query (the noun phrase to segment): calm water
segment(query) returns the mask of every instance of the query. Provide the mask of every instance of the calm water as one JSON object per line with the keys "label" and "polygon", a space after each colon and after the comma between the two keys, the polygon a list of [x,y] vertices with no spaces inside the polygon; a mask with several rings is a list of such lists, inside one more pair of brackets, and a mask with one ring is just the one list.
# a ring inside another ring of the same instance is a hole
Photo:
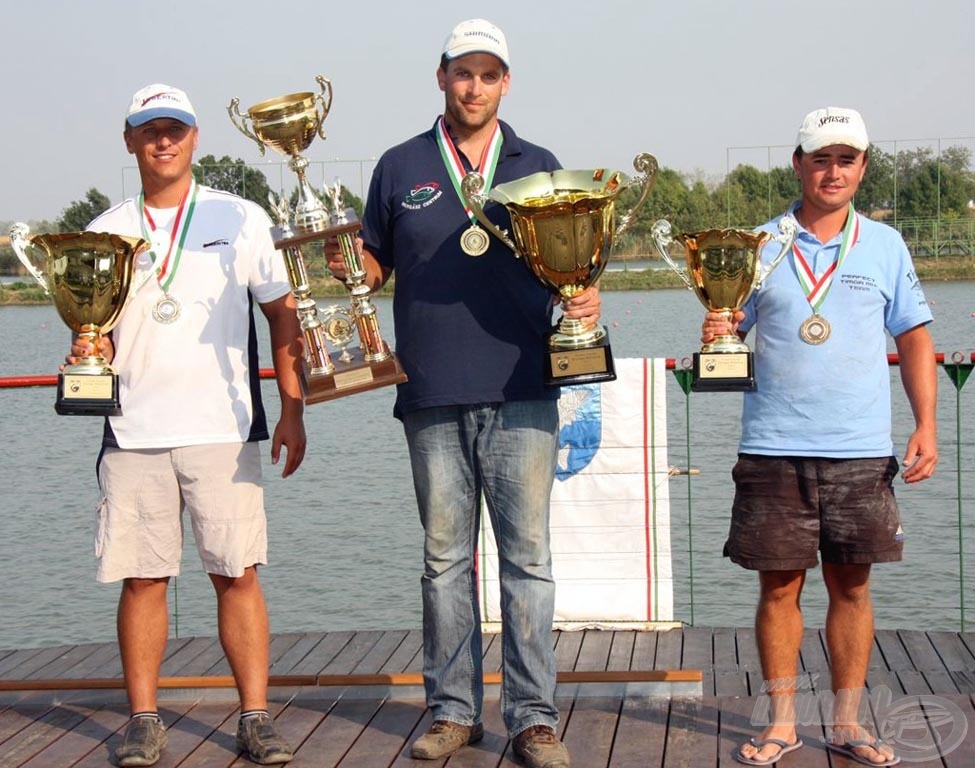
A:
{"label": "calm water", "polygon": [[[407,628],[420,627],[419,585],[422,547],[404,441],[399,423],[391,417],[393,391],[383,389],[307,408],[308,454],[297,475],[282,481],[268,460],[266,473],[271,565],[262,571],[274,631]],[[93,470],[101,428],[99,419],[55,415],[52,388],[0,390],[0,432],[5,454],[0,470],[2,532],[8,544],[0,565],[0,648],[113,640],[117,586],[95,584],[92,532],[97,490]],[[698,624],[749,625],[753,618],[755,578],[720,558],[732,494],[730,475],[737,440],[740,394],[693,394],[690,400],[691,465],[703,471],[689,483],[694,508],[688,513],[688,479],[681,476],[670,484],[676,619],[691,621],[690,574],[694,582],[693,621]],[[956,390],[941,372],[939,412],[942,458],[937,478],[919,486],[898,488],[908,543],[906,562],[875,568],[874,587],[878,627],[958,628],[959,615],[958,476],[956,469]],[[702,308],[692,293],[678,290],[604,295],[604,317],[616,357],[686,357],[697,347]],[[0,307],[0,375],[52,373],[65,351],[68,334],[52,307]],[[975,291],[970,283],[927,285],[936,320],[932,330],[938,351],[971,351],[975,345]],[[183,571],[171,592],[180,636],[216,634],[212,592],[188,538]],[[972,476],[973,383],[961,391],[962,495],[967,560],[975,561]],[[671,465],[686,466],[686,400],[675,381],[667,382]],[[804,605],[810,626],[823,623],[823,588],[817,570],[808,581]],[[900,451],[911,428],[908,407],[895,381],[895,441]],[[277,401],[274,382],[264,382],[269,417],[276,417]],[[378,301],[384,335],[392,337],[389,301]],[[965,564],[966,584],[975,584],[975,566]],[[967,603],[969,627],[975,620],[975,599]]]}

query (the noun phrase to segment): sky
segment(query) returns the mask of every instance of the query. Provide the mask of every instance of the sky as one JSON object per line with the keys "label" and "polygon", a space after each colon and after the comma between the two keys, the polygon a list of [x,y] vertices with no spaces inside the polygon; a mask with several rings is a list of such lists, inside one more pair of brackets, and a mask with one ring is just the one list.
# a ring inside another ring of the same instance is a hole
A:
{"label": "sky", "polygon": [[831,105],[859,108],[874,142],[951,139],[975,149],[975,99],[970,95],[975,64],[975,30],[970,3],[959,0],[821,0],[815,3],[790,0],[601,0],[496,0],[491,4],[441,0],[336,2],[228,0],[119,1],[17,0],[4,6],[0,69],[5,114],[0,123],[0,143],[5,149],[0,174],[0,221],[53,219],[94,186],[114,202],[139,193],[138,177],[120,136],[130,96],[142,86],[158,81],[186,89],[198,114],[201,140],[197,155],[231,156],[262,167],[273,189],[293,186],[291,173],[276,154],[261,158],[254,143],[235,130],[225,110],[232,97],[239,97],[242,110],[260,101],[295,92],[317,91],[316,74],[331,79],[334,96],[323,139],[316,139],[305,153],[315,185],[339,179],[357,194],[368,180],[373,160],[387,148],[429,128],[444,104],[434,76],[445,37],[459,20],[484,16],[505,30],[511,57],[511,86],[499,113],[522,137],[552,149],[566,168],[604,167],[630,171],[635,154],[651,151],[662,166],[711,181],[740,163],[786,165],[801,117],[814,108]]}

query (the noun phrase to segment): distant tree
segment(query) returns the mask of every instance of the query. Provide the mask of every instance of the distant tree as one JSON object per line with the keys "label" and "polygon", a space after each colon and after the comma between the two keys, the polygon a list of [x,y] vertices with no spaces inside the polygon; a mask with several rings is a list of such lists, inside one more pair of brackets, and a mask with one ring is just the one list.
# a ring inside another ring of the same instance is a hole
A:
{"label": "distant tree", "polygon": [[858,189],[854,203],[857,209],[876,216],[893,208],[895,200],[894,157],[875,145],[871,145],[868,151],[868,168]]}
{"label": "distant tree", "polygon": [[268,194],[270,190],[265,176],[261,171],[249,166],[241,159],[233,159],[228,156],[224,156],[218,160],[211,154],[203,157],[193,165],[193,172],[198,183],[220,190],[233,193],[257,203],[270,214],[271,212]]}
{"label": "distant tree", "polygon": [[56,222],[57,230],[61,232],[71,232],[85,230],[91,221],[110,207],[111,203],[109,198],[93,187],[88,190],[85,200],[73,202],[63,210],[60,217]]}

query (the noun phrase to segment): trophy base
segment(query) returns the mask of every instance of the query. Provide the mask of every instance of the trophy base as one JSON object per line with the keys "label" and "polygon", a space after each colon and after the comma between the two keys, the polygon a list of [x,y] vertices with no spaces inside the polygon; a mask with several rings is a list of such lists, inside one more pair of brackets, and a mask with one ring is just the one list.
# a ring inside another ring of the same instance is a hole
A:
{"label": "trophy base", "polygon": [[353,348],[349,351],[357,360],[347,363],[334,361],[334,370],[326,374],[314,374],[307,368],[307,362],[303,362],[303,372],[302,385],[304,392],[304,402],[309,405],[371,390],[386,386],[405,382],[408,378],[394,355],[380,362],[363,362],[360,348]]}
{"label": "trophy base", "polygon": [[117,375],[110,373],[94,374],[83,374],[61,373],[58,377],[57,397],[54,410],[59,414],[65,415],[118,416],[122,414],[119,398],[119,385]]}
{"label": "trophy base", "polygon": [[693,353],[691,390],[700,392],[735,391],[752,391],[756,389],[753,357],[752,352],[742,352],[712,353]]}
{"label": "trophy base", "polygon": [[547,386],[565,386],[613,381],[617,378],[607,334],[595,344],[588,347],[572,349],[551,349],[545,353],[544,382]]}

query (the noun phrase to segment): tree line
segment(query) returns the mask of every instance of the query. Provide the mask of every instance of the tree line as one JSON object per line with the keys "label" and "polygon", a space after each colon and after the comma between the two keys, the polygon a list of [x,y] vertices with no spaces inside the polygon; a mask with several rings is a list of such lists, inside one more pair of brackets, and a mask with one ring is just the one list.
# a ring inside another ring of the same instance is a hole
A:
{"label": "tree line", "polygon": [[[798,183],[791,165],[764,170],[741,163],[716,182],[661,167],[648,202],[639,212],[619,251],[646,256],[653,252],[648,235],[655,220],[666,217],[678,232],[731,226],[753,228],[785,210],[799,195]],[[937,153],[927,146],[890,154],[873,144],[869,151],[869,168],[855,200],[856,208],[869,216],[896,225],[902,220],[932,219],[948,222],[975,219],[975,173],[971,149],[956,145]],[[271,191],[264,173],[238,158],[204,156],[193,166],[197,182],[251,199],[271,214],[268,196]],[[54,221],[29,221],[33,233],[79,231],[112,204],[108,197],[93,187],[80,199],[69,204]],[[9,245],[0,245],[0,274],[14,274],[21,268]],[[363,204],[360,198],[343,187],[343,201],[361,217]],[[633,188],[620,197],[619,209],[628,211],[638,193]],[[297,189],[291,192],[290,203],[295,204]],[[9,228],[9,222],[2,225],[3,233]]]}

